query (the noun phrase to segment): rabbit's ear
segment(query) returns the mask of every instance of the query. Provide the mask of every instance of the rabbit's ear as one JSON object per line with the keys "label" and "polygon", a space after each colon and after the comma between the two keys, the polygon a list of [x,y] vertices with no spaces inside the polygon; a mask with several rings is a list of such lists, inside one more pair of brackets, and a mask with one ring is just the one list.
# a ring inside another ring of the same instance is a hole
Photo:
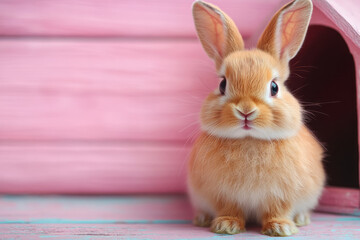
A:
{"label": "rabbit's ear", "polygon": [[210,58],[214,59],[214,60],[218,69],[221,64],[223,59],[230,53],[244,48],[244,43],[242,38],[236,26],[230,17],[229,17],[218,8],[216,6],[200,1],[196,1],[193,5],[192,11],[196,29],[200,40],[206,52]]}
{"label": "rabbit's ear", "polygon": [[281,8],[272,19],[259,39],[257,47],[269,53],[278,59],[287,62],[293,58],[296,55],[303,43],[307,30],[311,16],[312,10],[312,4],[311,0],[296,0]]}

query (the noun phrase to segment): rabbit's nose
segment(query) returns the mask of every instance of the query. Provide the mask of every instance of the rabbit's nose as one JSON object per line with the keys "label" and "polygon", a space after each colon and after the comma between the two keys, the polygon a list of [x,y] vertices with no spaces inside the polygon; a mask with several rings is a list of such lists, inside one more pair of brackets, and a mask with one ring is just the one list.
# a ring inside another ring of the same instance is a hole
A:
{"label": "rabbit's nose", "polygon": [[[252,120],[252,119],[255,115],[256,111],[256,109],[254,109],[248,112],[243,112],[238,109],[237,110],[241,117],[243,117],[243,118],[248,120]],[[249,119],[250,117],[251,119]]]}

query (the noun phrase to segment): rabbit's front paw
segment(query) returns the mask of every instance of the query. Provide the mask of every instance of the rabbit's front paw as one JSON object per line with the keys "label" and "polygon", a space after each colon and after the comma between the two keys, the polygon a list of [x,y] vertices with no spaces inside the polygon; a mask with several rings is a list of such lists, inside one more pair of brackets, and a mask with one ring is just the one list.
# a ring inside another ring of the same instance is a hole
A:
{"label": "rabbit's front paw", "polygon": [[296,227],[294,222],[286,219],[274,219],[267,221],[263,226],[262,230],[262,234],[263,234],[271,236],[289,236],[294,234],[298,232],[298,228]]}
{"label": "rabbit's front paw", "polygon": [[216,233],[227,234],[235,234],[246,231],[245,230],[245,224],[244,220],[241,219],[236,217],[226,216],[221,216],[223,217],[218,217],[213,220],[211,227],[211,231],[212,231]]}
{"label": "rabbit's front paw", "polygon": [[202,213],[198,213],[195,217],[193,221],[194,225],[201,227],[209,227],[211,224],[212,220],[212,216],[208,215],[210,214]]}
{"label": "rabbit's front paw", "polygon": [[302,227],[300,226],[305,226],[309,224],[310,224],[311,220],[310,219],[310,214],[308,213],[300,213],[296,215],[295,214],[294,221],[296,225],[297,226]]}

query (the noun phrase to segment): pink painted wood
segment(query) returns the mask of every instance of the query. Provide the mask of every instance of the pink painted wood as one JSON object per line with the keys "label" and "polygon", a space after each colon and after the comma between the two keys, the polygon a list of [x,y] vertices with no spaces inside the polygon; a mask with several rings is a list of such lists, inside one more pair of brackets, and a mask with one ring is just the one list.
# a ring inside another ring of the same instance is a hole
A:
{"label": "pink painted wood", "polygon": [[[119,1],[109,0],[100,2],[93,0],[89,1],[81,0],[58,0],[49,2],[45,0],[28,1],[24,0],[8,0],[4,1],[0,1],[0,35],[7,36],[87,36],[151,36],[172,37],[176,36],[187,37],[195,37],[195,33],[191,13],[191,7],[193,0],[171,1],[162,0],[155,3],[144,0],[136,1]],[[212,3],[220,5],[237,23],[244,36],[250,36],[285,0],[274,0],[270,1],[256,0],[213,0]]]}
{"label": "pink painted wood", "polygon": [[323,195],[328,197],[320,199],[320,205],[331,206],[338,206],[352,208],[358,208],[359,206],[360,193],[358,189],[351,189],[341,188],[331,187],[327,187],[324,191]]}
{"label": "pink painted wood", "polygon": [[[62,239],[164,239],[224,239],[224,236],[210,232],[208,228],[195,227],[191,224],[192,212],[186,197],[182,196],[168,196],[163,196],[39,196],[0,196],[0,239],[37,239],[41,238]],[[360,218],[351,216],[345,216],[317,213],[313,213],[312,218],[312,224],[300,228],[300,232],[290,238],[293,239],[310,239],[322,240],[359,239]],[[248,223],[246,232],[238,235],[225,237],[232,239],[269,239],[269,237],[260,234],[260,226]]]}
{"label": "pink painted wood", "polygon": [[[3,38],[0,42],[0,138],[2,142],[0,149],[0,191],[15,193],[31,192],[42,193],[86,193],[183,192],[185,187],[184,180],[184,163],[190,147],[183,142],[199,128],[195,124],[201,100],[216,84],[213,66],[203,52],[199,43],[196,39],[190,12],[191,1],[161,1],[156,4],[134,1],[109,1],[100,5],[94,1],[34,1],[0,1],[0,34]],[[359,14],[354,6],[358,6],[354,0],[341,4],[333,0],[322,1],[314,0],[315,6],[312,23],[329,26],[339,31],[344,37],[354,57],[356,66],[357,87],[360,83]],[[268,16],[272,15],[281,0],[263,1],[212,1],[220,6],[234,18],[244,36],[254,36],[261,31],[259,27]],[[325,191],[322,201],[325,210],[334,205],[353,210],[359,207],[359,191],[329,189]],[[80,36],[84,38],[64,38],[70,36]],[[339,198],[333,197],[340,191]]]}
{"label": "pink painted wood", "polygon": [[[350,1],[346,4],[341,6],[334,1],[321,1],[315,0],[314,3],[319,7],[315,7],[311,21],[311,24],[317,24],[330,27],[338,31],[342,35],[348,46],[354,58],[356,79],[357,92],[359,92],[360,80],[360,26],[359,21],[354,21],[359,18],[359,15],[353,15],[354,11],[359,5]],[[328,188],[324,193],[320,202],[319,210],[323,211],[327,211],[340,213],[355,214],[360,212],[360,194],[359,189],[354,190],[350,189],[338,189]],[[357,110],[358,122],[360,118],[360,96],[358,93]],[[358,134],[359,138],[358,141],[360,144],[360,128],[358,128]],[[359,165],[359,173],[360,171],[360,163]],[[342,12],[345,15],[341,15]]]}
{"label": "pink painted wood", "polygon": [[[0,178],[0,193],[10,193],[17,194],[21,193],[84,194],[143,193],[184,193],[186,189],[186,163],[191,147],[181,142],[144,142],[140,143],[136,141],[130,142],[123,141],[113,142],[90,142],[86,143],[73,141],[75,142],[55,142],[51,143],[45,142],[1,143],[0,152],[2,166]],[[318,210],[323,211],[332,211],[360,215],[359,204],[359,190],[336,188],[332,187],[326,189],[320,202],[321,206]]]}
{"label": "pink painted wood", "polygon": [[0,73],[0,139],[5,140],[69,139],[84,140],[144,139],[149,140],[186,140],[198,128],[196,124],[201,102],[205,97],[217,84],[218,80],[213,65],[203,51],[197,40],[175,41],[69,41],[46,41],[42,40],[20,41],[8,41],[0,41],[0,65],[3,69]]}
{"label": "pink painted wood", "polygon": [[[96,240],[111,239],[147,240],[151,239],[162,240],[206,240],[210,239],[214,240],[231,239],[250,239],[263,240],[276,239],[260,234],[261,228],[257,226],[253,226],[247,227],[247,231],[234,236],[226,236],[213,233],[206,228],[202,228],[194,226],[189,223],[169,224],[164,223],[154,224],[146,224],[142,223],[130,224],[122,223],[124,224],[55,224],[52,223],[48,224],[0,224],[1,238],[6,239],[35,240],[44,238],[48,238],[57,240],[70,239]],[[307,239],[310,240],[352,240],[359,239],[358,229],[360,228],[358,219],[354,219],[354,217],[340,217],[335,215],[315,213],[313,217],[313,223],[309,226],[302,227],[299,233],[286,239],[299,240]]]}
{"label": "pink painted wood", "polygon": [[185,183],[186,161],[189,151],[189,146],[185,146],[183,142],[131,142],[127,141],[113,142],[100,141],[94,142],[70,142],[45,142],[15,143],[11,144],[3,142],[0,146],[0,161],[1,165],[0,184],[0,193],[14,193],[59,194],[63,193],[72,194],[99,194],[128,193],[177,193],[185,191]]}
{"label": "pink painted wood", "polygon": [[36,223],[69,223],[73,222],[104,223],[126,222],[131,223],[148,222],[156,220],[171,221],[189,221],[192,217],[192,211],[191,206],[186,196],[182,195],[143,195],[137,196],[133,195],[123,196],[88,196],[84,195],[80,196],[50,196],[46,195],[38,196],[16,196],[0,195],[0,224],[17,222]]}
{"label": "pink painted wood", "polygon": [[359,48],[360,46],[360,16],[358,12],[360,8],[359,4],[357,0],[352,0],[341,2],[334,0],[328,0],[324,1],[320,0],[314,0],[314,4],[325,14],[328,19],[322,22],[327,25],[332,23],[337,26],[338,30],[342,33]]}

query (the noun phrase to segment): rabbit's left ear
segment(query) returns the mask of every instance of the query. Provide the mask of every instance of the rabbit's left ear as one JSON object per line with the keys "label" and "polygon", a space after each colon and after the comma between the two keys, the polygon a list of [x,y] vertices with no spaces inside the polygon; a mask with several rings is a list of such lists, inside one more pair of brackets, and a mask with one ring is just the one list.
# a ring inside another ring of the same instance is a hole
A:
{"label": "rabbit's left ear", "polygon": [[269,53],[279,60],[287,62],[291,60],[297,53],[301,47],[307,31],[312,12],[312,4],[311,0],[296,0],[286,5],[277,12],[268,25],[259,40],[257,47]]}
{"label": "rabbit's left ear", "polygon": [[235,51],[244,49],[244,43],[242,38],[235,24],[230,17],[228,17],[225,13],[215,6],[205,2],[201,1],[196,1],[193,5],[193,16],[196,29],[200,40],[202,44],[204,49],[210,58],[212,58],[215,62],[218,70],[224,58],[229,54]]}

